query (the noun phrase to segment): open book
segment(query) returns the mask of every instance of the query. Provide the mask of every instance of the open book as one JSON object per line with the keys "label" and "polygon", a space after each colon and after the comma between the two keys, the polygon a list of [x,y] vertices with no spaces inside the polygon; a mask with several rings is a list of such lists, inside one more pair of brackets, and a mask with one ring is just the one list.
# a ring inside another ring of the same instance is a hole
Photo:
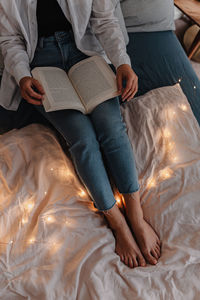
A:
{"label": "open book", "polygon": [[65,109],[73,109],[78,110],[85,114],[89,113],[99,104],[115,96],[119,95],[116,82],[116,76],[104,59],[98,56],[94,56],[81,61],[73,66],[69,71],[67,75],[64,70],[54,67],[37,67],[32,70],[32,76],[41,83],[45,92],[43,104],[46,112]]}

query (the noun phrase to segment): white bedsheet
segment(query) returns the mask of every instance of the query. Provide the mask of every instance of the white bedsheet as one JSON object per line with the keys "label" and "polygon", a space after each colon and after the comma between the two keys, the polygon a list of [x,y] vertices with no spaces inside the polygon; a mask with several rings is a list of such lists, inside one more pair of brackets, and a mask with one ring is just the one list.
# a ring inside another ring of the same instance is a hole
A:
{"label": "white bedsheet", "polygon": [[157,265],[130,269],[123,264],[114,252],[115,245],[113,236],[104,219],[94,208],[88,196],[84,194],[84,189],[78,180],[70,161],[63,153],[53,134],[50,130],[38,125],[32,125],[20,130],[14,130],[0,137],[0,299],[5,300],[35,299],[40,300],[158,300],[200,300],[200,273],[200,129],[179,86],[152,91],[145,96],[132,101],[121,110],[128,126],[128,133],[134,149],[140,181],[142,204],[146,218],[160,235],[162,242],[162,255]]}

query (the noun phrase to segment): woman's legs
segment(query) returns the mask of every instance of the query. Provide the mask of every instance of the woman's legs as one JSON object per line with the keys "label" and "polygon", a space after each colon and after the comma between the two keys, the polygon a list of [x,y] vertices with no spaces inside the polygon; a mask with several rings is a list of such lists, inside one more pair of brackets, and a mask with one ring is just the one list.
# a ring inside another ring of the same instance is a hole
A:
{"label": "woman's legs", "polygon": [[137,96],[141,95],[152,89],[175,84],[179,82],[190,104],[194,114],[199,124],[200,124],[200,82],[189,61],[183,49],[175,35],[172,31],[165,31],[163,32],[130,33],[129,34],[129,43],[127,50],[132,62],[132,67],[137,74],[139,79],[139,88]]}
{"label": "woman's legs", "polygon": [[[78,111],[72,110],[66,110],[46,113],[42,107],[38,107],[38,109],[48,120],[63,136],[68,144],[69,150],[77,172],[80,178],[86,187],[95,203],[95,205],[99,210],[103,212],[114,234],[116,241],[116,252],[126,264],[131,267],[138,266],[145,266],[145,261],[136,243],[124,217],[115,203],[116,203],[106,171],[95,132],[89,116],[84,115]],[[114,101],[118,101],[115,98]]]}
{"label": "woman's legs", "polygon": [[[140,201],[138,178],[132,148],[126,132],[126,128],[121,116],[118,99],[111,99],[101,104],[91,113],[90,117],[94,126],[98,140],[105,157],[108,168],[120,193],[124,194],[126,215],[130,226],[135,236],[141,251],[149,263],[156,264],[158,259],[160,256],[160,242],[158,237],[150,225],[143,219],[143,213]],[[120,246],[116,248],[119,253],[124,251]],[[125,254],[125,262],[127,258]]]}

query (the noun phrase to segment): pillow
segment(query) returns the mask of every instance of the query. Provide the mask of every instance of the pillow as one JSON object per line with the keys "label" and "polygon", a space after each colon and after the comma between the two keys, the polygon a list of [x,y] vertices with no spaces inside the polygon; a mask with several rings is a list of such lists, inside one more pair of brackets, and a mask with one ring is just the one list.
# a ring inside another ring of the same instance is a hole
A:
{"label": "pillow", "polygon": [[[189,104],[179,84],[173,86],[169,86],[156,89],[123,104],[121,109],[123,117],[127,125],[128,134],[134,151],[141,189],[140,190],[142,202],[145,204],[146,210],[150,209],[157,210],[154,206],[163,201],[169,201],[177,197],[181,197],[195,190],[200,194],[200,128],[192,112]],[[153,215],[148,212],[146,211],[147,215]],[[148,205],[151,198],[151,206]],[[198,200],[199,194],[196,195]]]}

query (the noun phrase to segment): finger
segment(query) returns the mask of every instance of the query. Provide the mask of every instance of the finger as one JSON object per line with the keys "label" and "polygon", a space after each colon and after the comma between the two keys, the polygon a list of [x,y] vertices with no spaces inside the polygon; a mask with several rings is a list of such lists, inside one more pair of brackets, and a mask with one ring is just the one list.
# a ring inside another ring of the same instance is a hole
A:
{"label": "finger", "polygon": [[40,94],[34,91],[32,87],[31,86],[26,88],[26,93],[30,96],[28,97],[35,99],[33,98],[40,100],[44,97]]}
{"label": "finger", "polygon": [[125,100],[128,102],[134,98],[135,94],[135,92],[134,92]]}
{"label": "finger", "polygon": [[36,88],[40,94],[44,95],[45,93],[43,86],[40,84],[38,80],[34,79],[33,78],[33,83]]}
{"label": "finger", "polygon": [[124,101],[127,100],[127,101],[131,99],[132,95],[136,94],[135,93],[135,88],[132,86],[130,90],[126,95],[124,99]]}
{"label": "finger", "polygon": [[120,73],[119,76],[118,74],[116,78],[117,82],[117,87],[119,92],[121,93],[123,88],[123,85],[122,80],[123,82],[122,76]]}
{"label": "finger", "polygon": [[25,91],[24,96],[23,98],[29,103],[35,105],[42,105],[42,102],[41,101],[32,99]]}
{"label": "finger", "polygon": [[130,91],[132,87],[132,80],[128,80],[126,84],[126,86],[122,94],[122,100],[125,100],[126,98],[126,96]]}
{"label": "finger", "polygon": [[127,101],[129,101],[134,98],[134,97],[136,94],[138,90],[139,89],[134,89],[131,95],[129,97],[128,95]]}

